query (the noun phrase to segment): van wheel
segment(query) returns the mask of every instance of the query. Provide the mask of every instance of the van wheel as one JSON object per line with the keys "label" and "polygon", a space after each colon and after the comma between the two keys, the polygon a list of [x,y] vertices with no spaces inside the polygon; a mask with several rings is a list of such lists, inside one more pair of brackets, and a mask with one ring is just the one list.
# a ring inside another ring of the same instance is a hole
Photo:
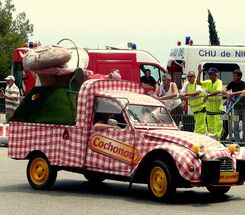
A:
{"label": "van wheel", "polygon": [[92,172],[88,172],[84,173],[84,176],[89,182],[94,183],[100,183],[104,181],[105,179],[101,174]]}
{"label": "van wheel", "polygon": [[154,199],[158,201],[164,202],[171,201],[176,192],[176,187],[174,181],[174,179],[166,162],[158,161],[154,161],[151,166],[150,168],[148,182],[148,188],[153,198]]}
{"label": "van wheel", "polygon": [[43,190],[48,189],[53,185],[56,180],[57,176],[57,171],[54,167],[50,166],[48,159],[43,155],[40,155],[40,154],[31,158],[28,163],[27,168],[27,178],[29,183],[34,189]]}
{"label": "van wheel", "polygon": [[229,191],[231,187],[229,186],[216,186],[218,187],[209,185],[205,187],[207,188],[207,190],[211,193],[215,195],[223,195]]}

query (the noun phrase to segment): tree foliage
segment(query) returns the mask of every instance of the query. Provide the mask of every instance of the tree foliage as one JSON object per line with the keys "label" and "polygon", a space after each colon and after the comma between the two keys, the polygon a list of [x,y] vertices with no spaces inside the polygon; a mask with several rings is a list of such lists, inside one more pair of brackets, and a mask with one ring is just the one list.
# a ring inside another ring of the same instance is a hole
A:
{"label": "tree foliage", "polygon": [[216,30],[216,26],[212,15],[209,9],[208,11],[208,15],[209,31],[209,39],[210,45],[220,45],[220,43],[217,31]]}
{"label": "tree foliage", "polygon": [[12,61],[11,56],[14,50],[18,47],[23,46],[21,45],[25,43],[24,42],[28,41],[29,36],[31,36],[33,32],[33,26],[26,17],[26,13],[22,12],[16,15],[15,12],[16,10],[14,4],[12,4],[12,0],[5,0],[5,4],[0,0],[0,80],[2,80],[6,75],[10,74],[11,66]]}

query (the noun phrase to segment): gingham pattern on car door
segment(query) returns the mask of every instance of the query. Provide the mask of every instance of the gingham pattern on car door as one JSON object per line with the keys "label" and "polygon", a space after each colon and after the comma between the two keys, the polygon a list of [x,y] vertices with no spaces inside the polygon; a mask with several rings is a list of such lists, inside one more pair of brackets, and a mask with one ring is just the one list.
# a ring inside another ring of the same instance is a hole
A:
{"label": "gingham pattern on car door", "polygon": [[[88,169],[92,170],[101,171],[107,173],[116,174],[126,176],[130,175],[131,171],[132,163],[134,162],[133,159],[121,160],[119,155],[115,150],[113,154],[113,151],[116,146],[117,147],[119,148],[119,144],[123,147],[122,148],[126,145],[128,149],[129,147],[134,153],[134,147],[135,143],[134,132],[131,128],[127,127],[128,128],[114,130],[113,128],[107,129],[103,131],[97,132],[91,132],[91,137],[88,143],[87,157],[85,165]],[[104,154],[102,150],[94,150],[92,144],[93,144],[91,140],[95,135],[104,137],[103,139],[108,143],[112,143],[112,145],[115,145],[114,142],[118,143],[115,147],[110,149],[112,153],[105,153]]]}

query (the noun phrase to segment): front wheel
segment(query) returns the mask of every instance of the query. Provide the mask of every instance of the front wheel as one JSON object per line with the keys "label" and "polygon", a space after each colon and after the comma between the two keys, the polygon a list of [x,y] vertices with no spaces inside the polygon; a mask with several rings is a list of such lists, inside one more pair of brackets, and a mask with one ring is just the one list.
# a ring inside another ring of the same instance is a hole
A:
{"label": "front wheel", "polygon": [[150,168],[149,175],[148,184],[148,188],[152,196],[155,200],[163,202],[164,201],[171,201],[176,192],[176,187],[174,181],[174,179],[167,165],[165,164],[168,164],[161,161],[154,161],[151,166]]}
{"label": "front wheel", "polygon": [[205,187],[208,189],[207,190],[211,193],[215,195],[223,195],[229,191],[231,187],[229,186],[214,186],[209,185]]}
{"label": "front wheel", "polygon": [[57,171],[54,167],[50,166],[48,159],[43,155],[39,155],[41,154],[34,156],[29,160],[27,167],[27,178],[29,183],[33,188],[41,190],[48,189],[53,185],[56,179],[57,175]]}

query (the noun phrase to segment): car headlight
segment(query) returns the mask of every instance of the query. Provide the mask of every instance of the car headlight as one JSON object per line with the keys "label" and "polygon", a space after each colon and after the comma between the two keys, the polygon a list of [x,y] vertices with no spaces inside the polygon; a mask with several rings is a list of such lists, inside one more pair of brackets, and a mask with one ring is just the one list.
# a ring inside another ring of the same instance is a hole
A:
{"label": "car headlight", "polygon": [[192,151],[199,157],[203,156],[205,152],[205,148],[203,144],[194,144],[192,147]]}
{"label": "car headlight", "polygon": [[235,154],[235,155],[239,154],[240,150],[240,146],[237,144],[231,144],[228,146],[228,150],[229,150],[231,154]]}

